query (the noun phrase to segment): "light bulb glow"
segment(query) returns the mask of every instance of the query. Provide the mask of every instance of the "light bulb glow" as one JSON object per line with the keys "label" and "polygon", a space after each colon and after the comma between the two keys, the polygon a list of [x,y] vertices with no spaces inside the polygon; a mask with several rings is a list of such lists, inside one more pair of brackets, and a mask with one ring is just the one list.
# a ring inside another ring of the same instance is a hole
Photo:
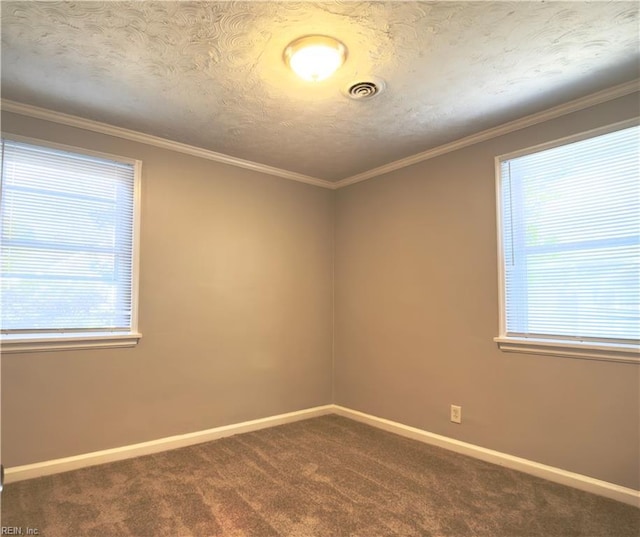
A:
{"label": "light bulb glow", "polygon": [[344,63],[346,55],[346,47],[338,41],[332,38],[324,36],[307,36],[299,39],[290,44],[285,51],[285,61],[298,76],[307,81],[320,81],[329,77]]}

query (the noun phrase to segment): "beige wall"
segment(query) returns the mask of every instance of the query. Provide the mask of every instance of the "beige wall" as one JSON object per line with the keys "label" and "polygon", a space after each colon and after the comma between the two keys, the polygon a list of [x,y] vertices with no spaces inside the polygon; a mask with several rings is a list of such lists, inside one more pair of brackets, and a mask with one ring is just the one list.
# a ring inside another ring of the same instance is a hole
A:
{"label": "beige wall", "polygon": [[[492,340],[498,329],[494,156],[639,114],[636,94],[474,146],[333,192],[115,138],[4,113],[2,130],[144,160],[140,306],[141,344],[134,349],[15,354],[2,356],[2,424],[4,465],[12,466],[100,450],[333,402],[492,449],[639,489],[640,368],[635,365],[500,352]],[[463,425],[452,425],[448,419],[449,404],[463,406]],[[332,275],[335,270],[335,351],[332,364]]]}
{"label": "beige wall", "polygon": [[[498,307],[494,162],[495,156],[638,115],[638,98],[636,94],[470,147],[337,191],[336,205],[335,360],[335,403],[461,440],[633,488],[639,489],[640,369],[639,365],[500,352],[492,339],[498,333]],[[449,404],[463,405],[463,422],[460,426],[449,422]]]}
{"label": "beige wall", "polygon": [[115,138],[3,112],[3,131],[143,160],[140,313],[141,344],[132,349],[11,354],[2,355],[2,460],[7,467],[120,446],[331,403],[333,216],[333,192],[323,189]]}

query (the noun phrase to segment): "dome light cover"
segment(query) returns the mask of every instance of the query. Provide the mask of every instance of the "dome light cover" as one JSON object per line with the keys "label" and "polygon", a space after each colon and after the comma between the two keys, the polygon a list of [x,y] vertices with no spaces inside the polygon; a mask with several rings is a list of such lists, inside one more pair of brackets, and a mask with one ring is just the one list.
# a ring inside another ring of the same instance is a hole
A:
{"label": "dome light cover", "polygon": [[315,35],[299,38],[288,45],[284,52],[285,63],[300,77],[305,80],[315,82],[323,80],[332,75],[345,61],[347,51],[345,45],[332,37]]}

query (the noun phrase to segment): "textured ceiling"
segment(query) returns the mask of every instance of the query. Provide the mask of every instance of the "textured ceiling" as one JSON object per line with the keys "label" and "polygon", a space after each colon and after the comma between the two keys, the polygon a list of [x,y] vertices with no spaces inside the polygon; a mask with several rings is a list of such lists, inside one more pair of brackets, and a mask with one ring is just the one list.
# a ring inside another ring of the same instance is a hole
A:
{"label": "textured ceiling", "polygon": [[[325,180],[336,181],[575,98],[639,77],[639,3],[635,2],[155,2],[2,2],[2,97],[146,133]],[[346,43],[349,59],[333,78],[316,84],[298,80],[284,65],[281,54],[288,43],[301,35],[330,34]],[[344,87],[373,75],[385,81],[387,90],[370,100],[354,101],[343,96]]]}

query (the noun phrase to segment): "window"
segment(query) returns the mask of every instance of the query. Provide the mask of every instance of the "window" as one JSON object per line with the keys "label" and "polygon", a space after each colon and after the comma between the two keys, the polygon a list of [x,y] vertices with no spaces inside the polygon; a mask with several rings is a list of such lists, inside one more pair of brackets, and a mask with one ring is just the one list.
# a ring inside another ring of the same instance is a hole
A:
{"label": "window", "polygon": [[614,130],[602,131],[497,158],[501,297],[500,337],[495,338],[502,350],[572,356],[586,358],[640,362],[640,126],[627,123]]}
{"label": "window", "polygon": [[72,150],[60,146],[38,145],[17,138],[2,140],[1,206],[1,306],[2,351],[17,352],[71,348],[87,348],[135,345],[141,335],[137,333],[137,255],[138,198],[140,162]]}

